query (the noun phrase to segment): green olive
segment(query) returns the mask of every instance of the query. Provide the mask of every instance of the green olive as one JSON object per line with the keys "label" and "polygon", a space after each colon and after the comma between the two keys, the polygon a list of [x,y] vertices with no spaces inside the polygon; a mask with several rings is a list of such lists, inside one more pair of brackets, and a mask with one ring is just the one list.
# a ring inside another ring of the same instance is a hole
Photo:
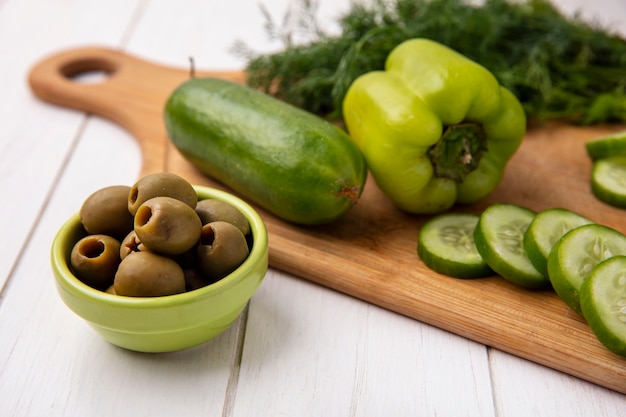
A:
{"label": "green olive", "polygon": [[115,185],[100,189],[89,196],[83,203],[80,209],[80,215],[81,221],[86,231],[90,234],[105,234],[121,239],[133,228],[133,218],[128,209],[128,197],[131,187],[120,185]]}
{"label": "green olive", "polygon": [[199,268],[206,277],[210,280],[217,280],[222,278],[236,269],[247,257],[249,253],[248,246],[244,235],[237,227],[227,222],[219,221],[206,224],[202,228],[202,232],[199,243],[197,247],[197,255]]}
{"label": "green olive", "polygon": [[126,237],[122,240],[120,248],[120,257],[122,260],[131,253],[146,250],[144,246],[134,230],[130,231]]}
{"label": "green olive", "polygon": [[131,188],[127,198],[127,206],[130,213],[135,215],[139,207],[146,201],[154,197],[159,197],[164,196],[174,198],[183,202],[193,208],[195,208],[198,200],[197,194],[191,184],[183,178],[175,174],[166,172],[160,173],[148,174],[137,181]]}
{"label": "green olive", "polygon": [[186,286],[186,291],[191,291],[196,289],[201,288],[212,283],[212,282],[199,271],[196,269],[184,269],[184,274]]}
{"label": "green olive", "polygon": [[173,255],[167,255],[171,258],[177,262],[184,270],[197,268],[195,244],[191,249],[181,254]]}
{"label": "green olive", "polygon": [[230,204],[220,200],[212,199],[199,200],[195,209],[201,220],[203,225],[211,222],[220,221],[224,221],[232,224],[238,227],[244,235],[248,234],[250,230],[249,222],[245,216],[235,207]]}
{"label": "green olive", "polygon": [[185,292],[185,282],[183,270],[175,261],[167,257],[150,252],[136,252],[127,256],[119,265],[114,282],[114,290],[117,295],[143,297],[164,296]]}
{"label": "green olive", "polygon": [[179,200],[169,197],[154,197],[143,203],[136,212],[134,220],[135,231],[140,240],[147,249],[161,254],[174,255],[182,254],[192,248],[198,241],[201,235],[202,227],[201,221],[194,209]]}
{"label": "green olive", "polygon": [[101,234],[89,235],[79,240],[73,247],[70,256],[70,264],[74,272],[81,281],[90,286],[97,289],[105,289],[113,283],[114,277],[120,261],[120,242],[116,239],[110,236]]}

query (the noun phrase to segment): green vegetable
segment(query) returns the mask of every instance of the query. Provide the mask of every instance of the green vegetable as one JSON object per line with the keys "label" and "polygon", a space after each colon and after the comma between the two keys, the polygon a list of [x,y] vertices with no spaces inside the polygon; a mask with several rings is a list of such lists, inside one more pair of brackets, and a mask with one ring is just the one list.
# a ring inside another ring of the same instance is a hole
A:
{"label": "green vegetable", "polygon": [[615,156],[626,156],[626,130],[624,130],[605,136],[600,137],[590,141],[585,144],[587,152],[590,158],[594,160]]}
{"label": "green vegetable", "polygon": [[[267,26],[271,36],[284,40],[284,50],[274,54],[258,55],[242,44],[236,45],[237,51],[249,60],[246,67],[249,84],[305,109],[340,119],[343,98],[352,81],[364,73],[383,68],[386,57],[395,46],[407,39],[422,37],[442,43],[484,66],[494,74],[501,84],[510,90],[520,99],[529,118],[537,119],[566,118],[587,124],[611,121],[626,122],[626,41],[607,29],[576,16],[568,18],[547,0],[488,0],[481,2],[466,0],[405,0],[354,2],[349,10],[338,19],[340,34],[324,33],[316,22],[316,3],[312,0],[302,0],[300,9],[291,12],[284,22],[277,23],[268,18]],[[308,42],[298,44],[294,40],[297,36],[307,38]]]}
{"label": "green vegetable", "polygon": [[515,284],[532,289],[549,287],[549,281],[532,264],[525,250],[523,241],[525,232],[536,215],[534,211],[521,206],[505,203],[500,203],[489,206],[481,215],[479,221],[474,232],[474,237],[478,251],[492,269],[505,279]]}
{"label": "green vegetable", "polygon": [[450,276],[464,279],[485,277],[494,274],[493,270],[489,267],[476,248],[473,235],[479,216],[467,213],[445,213],[433,217],[423,224],[419,231],[418,244],[418,254],[426,266],[439,273]]}
{"label": "green vegetable", "polygon": [[576,312],[581,313],[580,294],[582,284],[596,266],[603,261],[617,255],[626,255],[626,236],[615,230],[606,226],[598,224],[588,224],[576,228],[566,233],[553,247],[548,258],[548,272],[550,281],[554,289],[561,299]]}
{"label": "green vegetable", "polygon": [[576,227],[587,224],[594,223],[591,220],[579,214],[563,208],[552,208],[537,213],[525,233],[523,242],[525,250],[531,262],[538,271],[548,278],[547,263],[547,259],[552,248],[557,241],[566,233]]}
{"label": "green vegetable", "polygon": [[[507,280],[530,289],[547,287],[551,284],[560,298],[576,312],[581,313],[598,339],[608,350],[626,357],[626,236],[612,228],[597,224],[579,214],[560,208],[547,209],[536,213],[526,207],[505,203],[497,203],[490,206],[479,216],[469,213],[444,213],[433,217],[423,224],[419,232],[418,253],[425,265],[437,272],[456,278],[478,278],[495,272]],[[538,271],[547,266],[549,280]],[[538,269],[532,268],[538,258],[541,262]],[[548,253],[548,261],[545,265],[545,253]]]}
{"label": "green vegetable", "polygon": [[591,188],[594,195],[600,200],[615,207],[626,208],[626,155],[621,155],[594,160],[591,177]]}
{"label": "green vegetable", "polygon": [[172,142],[185,157],[200,170],[281,218],[295,223],[306,224],[320,224],[336,220],[355,204],[361,194],[366,177],[367,167],[359,149],[344,131],[327,121],[246,86],[215,78],[200,78],[187,81],[177,88],[168,99],[165,110],[165,123]]}
{"label": "green vegetable", "polygon": [[500,86],[495,78],[486,69],[444,46],[426,39],[414,39],[403,42],[392,51],[387,59],[386,70],[367,73],[355,80],[344,100],[344,117],[350,135],[362,150],[372,174],[380,188],[399,208],[412,213],[437,213],[449,209],[455,202],[466,203],[476,202],[494,190],[500,182],[506,164],[520,144],[525,132],[526,120],[522,107],[511,93]]}
{"label": "green vegetable", "polygon": [[622,356],[626,356],[626,256],[615,256],[598,264],[583,283],[580,292],[581,309],[585,319],[600,342],[612,352]]}
{"label": "green vegetable", "polygon": [[626,131],[619,131],[612,134],[600,137],[590,141],[585,144],[587,152],[593,163],[591,177],[591,188],[594,195],[600,200],[615,207],[626,208]]}

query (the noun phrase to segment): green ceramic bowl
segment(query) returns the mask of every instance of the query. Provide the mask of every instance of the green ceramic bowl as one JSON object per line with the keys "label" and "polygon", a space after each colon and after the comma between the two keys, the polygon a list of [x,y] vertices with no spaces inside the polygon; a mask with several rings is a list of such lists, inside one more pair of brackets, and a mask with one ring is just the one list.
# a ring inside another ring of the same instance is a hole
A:
{"label": "green ceramic bowl", "polygon": [[51,262],[56,280],[56,287],[63,301],[72,311],[85,320],[110,343],[131,350],[145,352],[165,352],[181,350],[201,344],[224,332],[238,317],[263,280],[268,268],[268,237],[264,223],[256,211],[241,199],[220,190],[195,185],[199,199],[213,198],[227,202],[238,208],[248,218],[251,228],[253,243],[249,256],[239,268],[216,283],[185,293],[160,297],[128,297],[113,295],[97,290],[81,282],[69,269],[69,260],[72,247],[84,234],[78,213],[72,216],[59,230],[53,242],[51,252]]}

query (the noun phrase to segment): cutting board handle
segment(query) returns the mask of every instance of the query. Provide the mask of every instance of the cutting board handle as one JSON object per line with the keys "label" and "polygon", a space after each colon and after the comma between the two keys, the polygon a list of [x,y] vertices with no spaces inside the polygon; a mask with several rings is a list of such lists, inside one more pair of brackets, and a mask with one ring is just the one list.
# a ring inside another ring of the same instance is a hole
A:
{"label": "cutting board handle", "polygon": [[[124,94],[124,90],[119,90],[122,83],[131,81],[132,70],[137,64],[141,66],[142,62],[121,52],[103,48],[80,48],[60,52],[49,56],[40,61],[31,69],[28,79],[31,89],[36,96],[44,101],[79,110],[100,114],[117,119],[113,114],[106,114],[114,109],[108,109],[106,98],[114,92]],[[88,83],[79,81],[78,76],[90,72],[102,72],[105,76],[100,82]]]}
{"label": "cutting board handle", "polygon": [[[111,119],[127,128],[132,128],[132,119],[139,115],[133,113],[138,107],[156,101],[156,105],[162,105],[175,87],[190,77],[191,71],[171,68],[149,62],[117,50],[93,47],[86,47],[62,51],[44,58],[31,69],[28,79],[31,88],[35,95],[46,102],[93,113]],[[105,77],[99,82],[82,82],[79,76],[90,72],[101,72]],[[227,73],[214,73],[219,76],[227,76]]]}

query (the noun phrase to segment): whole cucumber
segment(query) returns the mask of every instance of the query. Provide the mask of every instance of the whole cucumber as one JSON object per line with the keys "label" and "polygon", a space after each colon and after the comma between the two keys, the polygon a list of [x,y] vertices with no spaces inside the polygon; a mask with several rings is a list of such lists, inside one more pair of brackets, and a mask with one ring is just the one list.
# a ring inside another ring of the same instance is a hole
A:
{"label": "whole cucumber", "polygon": [[361,152],[346,132],[324,119],[246,86],[218,78],[192,78],[181,85],[169,96],[165,109],[165,125],[171,140],[184,157],[205,174],[226,185],[236,192],[282,219],[295,223],[309,225],[328,223],[339,218],[359,199],[366,179],[367,167]]}

